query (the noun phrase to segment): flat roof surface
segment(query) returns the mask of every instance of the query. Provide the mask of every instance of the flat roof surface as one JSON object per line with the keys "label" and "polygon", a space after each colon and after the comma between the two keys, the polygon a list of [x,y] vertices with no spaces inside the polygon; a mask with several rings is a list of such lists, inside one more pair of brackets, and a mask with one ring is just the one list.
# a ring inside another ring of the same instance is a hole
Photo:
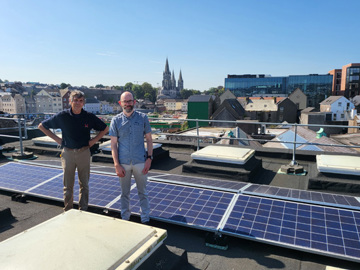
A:
{"label": "flat roof surface", "polygon": [[[141,270],[154,269],[160,265],[161,269],[171,269],[169,266],[173,260],[182,256],[186,251],[186,262],[178,263],[178,268],[182,270],[207,269],[207,270],[232,269],[246,270],[251,269],[298,269],[302,270],[317,269],[323,270],[330,269],[328,266],[344,269],[358,269],[359,265],[353,262],[290,249],[228,236],[228,250],[222,250],[205,246],[205,239],[209,233],[204,231],[155,220],[151,220],[151,225],[168,230],[168,236],[163,245],[142,265],[137,269]],[[0,207],[10,207],[15,220],[0,225],[0,242],[14,235],[32,227],[62,212],[63,202],[56,202],[38,198],[28,198],[26,204],[11,200],[12,193],[0,191]],[[309,173],[305,176],[276,174],[281,165],[289,164],[291,160],[291,152],[282,151],[278,156],[272,149],[265,149],[261,156],[255,156],[262,159],[263,167],[252,180],[253,183],[275,187],[281,187],[307,190],[309,178],[316,176],[319,172],[316,167],[316,161],[309,156],[301,159],[302,155],[297,155],[296,160]],[[154,172],[166,174],[189,175],[200,176],[182,172],[182,165],[191,160],[191,155],[195,150],[190,147],[162,145],[164,149],[170,151],[170,157],[153,163],[150,173]],[[38,155],[35,163],[53,164],[60,165],[60,159],[54,156]],[[91,162],[92,169],[99,170],[114,171],[113,163]],[[131,221],[136,223],[140,221],[138,217],[132,216]],[[224,179],[223,177],[213,176],[217,179]],[[97,212],[96,208],[89,211]],[[330,190],[325,192],[336,193]],[[3,159],[0,163],[8,161]],[[11,153],[5,154],[11,157]],[[232,180],[229,176],[226,180]],[[120,216],[113,214],[116,218]]]}

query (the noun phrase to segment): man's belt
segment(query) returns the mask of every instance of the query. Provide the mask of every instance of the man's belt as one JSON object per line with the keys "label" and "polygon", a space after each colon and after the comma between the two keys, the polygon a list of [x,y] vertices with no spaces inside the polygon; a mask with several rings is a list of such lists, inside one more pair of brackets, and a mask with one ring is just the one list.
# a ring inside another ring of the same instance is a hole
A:
{"label": "man's belt", "polygon": [[85,150],[90,148],[89,146],[85,146],[81,148],[76,148],[74,149],[65,147],[63,148],[67,151],[76,152],[81,152]]}

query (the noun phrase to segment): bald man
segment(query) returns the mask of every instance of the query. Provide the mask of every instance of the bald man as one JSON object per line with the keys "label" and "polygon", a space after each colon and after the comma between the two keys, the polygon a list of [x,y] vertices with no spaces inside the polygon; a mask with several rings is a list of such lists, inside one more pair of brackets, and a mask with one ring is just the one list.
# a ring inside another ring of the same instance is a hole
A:
{"label": "bald man", "polygon": [[[133,97],[132,93],[128,92],[124,92],[121,96],[119,103],[123,110],[123,112],[115,116],[111,121],[109,134],[111,137],[111,145],[112,153],[116,174],[120,177],[121,191],[121,217],[125,220],[129,220],[131,214],[130,207],[130,198],[131,176],[134,175],[137,187],[141,210],[141,222],[145,224],[149,224],[149,219],[150,208],[147,189],[146,190],[147,180],[147,174],[151,166],[153,158],[153,144],[151,134],[151,129],[147,115],[143,113],[134,110],[134,106],[136,102]],[[144,136],[147,144],[147,153],[144,144]]]}

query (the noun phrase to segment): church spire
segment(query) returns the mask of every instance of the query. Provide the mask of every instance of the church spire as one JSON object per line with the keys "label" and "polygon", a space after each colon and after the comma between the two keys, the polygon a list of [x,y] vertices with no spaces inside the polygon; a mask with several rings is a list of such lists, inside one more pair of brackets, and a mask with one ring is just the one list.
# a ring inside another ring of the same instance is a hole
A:
{"label": "church spire", "polygon": [[179,81],[183,81],[182,77],[182,73],[180,69],[179,80]]}
{"label": "church spire", "polygon": [[178,82],[178,90],[180,91],[184,89],[183,87],[184,85],[183,84],[182,73],[180,69],[180,72]]}
{"label": "church spire", "polygon": [[169,69],[168,58],[166,58],[165,72],[166,73],[170,73]]}

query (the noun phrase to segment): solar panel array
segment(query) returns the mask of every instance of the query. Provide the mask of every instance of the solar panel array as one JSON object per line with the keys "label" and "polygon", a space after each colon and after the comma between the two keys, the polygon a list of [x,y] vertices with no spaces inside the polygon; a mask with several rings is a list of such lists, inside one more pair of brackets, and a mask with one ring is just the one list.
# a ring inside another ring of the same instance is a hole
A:
{"label": "solar panel array", "polygon": [[240,195],[224,227],[223,231],[236,235],[241,235],[245,237],[261,240],[287,247],[296,248],[316,253],[320,253],[331,256],[354,258],[360,259],[360,239],[359,235],[360,227],[360,213],[356,211],[346,210],[299,203],[282,201],[271,199]]}
{"label": "solar panel array", "polygon": [[[325,255],[360,262],[360,199],[355,197],[266,186],[246,183],[170,175],[158,173],[151,173],[148,184],[148,189],[151,209],[150,218],[221,233],[271,244]],[[27,165],[19,163],[7,163],[0,167],[0,188],[3,189],[62,201],[63,196],[62,169]],[[90,180],[90,197],[89,204],[102,208],[120,211],[120,198],[121,190],[118,177],[111,173],[91,173]],[[133,214],[141,214],[135,181],[132,179],[131,202]],[[78,186],[74,188],[74,201],[78,201]]]}
{"label": "solar panel array", "polygon": [[[147,186],[150,200],[151,217],[163,220],[167,220],[184,225],[204,228],[206,229],[216,231],[223,216],[235,194],[213,190],[168,184],[159,182],[149,182]],[[132,189],[130,196],[130,200],[132,205],[132,212],[135,213],[140,214],[140,209],[139,200],[136,189]],[[112,207],[112,209],[120,209],[120,202],[116,202]]]}
{"label": "solar panel array", "polygon": [[317,204],[332,206],[340,206],[344,208],[360,210],[360,199],[352,196],[343,195],[339,194],[334,194],[318,192],[293,189],[262,185],[252,184],[242,191],[243,194],[256,195],[269,197],[273,198],[284,199],[295,201],[307,202]]}

